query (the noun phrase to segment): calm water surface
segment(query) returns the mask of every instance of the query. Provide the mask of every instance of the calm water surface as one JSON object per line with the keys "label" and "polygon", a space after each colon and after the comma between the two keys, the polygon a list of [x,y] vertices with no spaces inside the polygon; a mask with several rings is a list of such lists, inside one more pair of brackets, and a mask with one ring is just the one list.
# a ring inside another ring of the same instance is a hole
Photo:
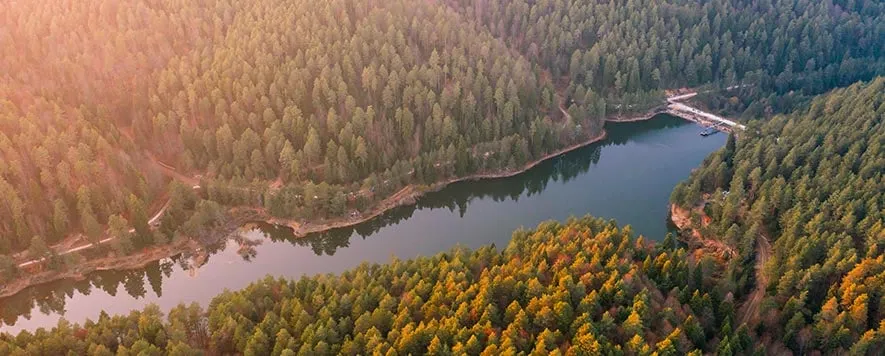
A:
{"label": "calm water surface", "polygon": [[11,333],[56,325],[61,316],[74,323],[97,318],[101,310],[120,315],[154,302],[166,311],[180,303],[198,302],[206,306],[212,297],[226,289],[239,289],[267,275],[289,277],[340,272],[365,262],[383,263],[394,257],[404,259],[446,251],[458,244],[472,248],[493,243],[500,248],[506,246],[514,229],[534,226],[543,221],[590,214],[631,225],[636,234],[658,241],[667,233],[667,203],[671,189],[709,154],[723,145],[727,136],[723,134],[699,137],[700,127],[673,117],[662,116],[646,122],[607,124],[608,139],[543,163],[523,174],[505,179],[458,183],[419,199],[415,206],[395,208],[372,221],[295,240],[287,229],[262,226],[241,231],[241,236],[262,242],[244,255],[237,242],[228,241],[212,248],[207,258],[178,256],[153,263],[143,270],[120,272],[98,272],[81,282],[63,281],[30,288],[17,295],[0,301],[0,330]]}

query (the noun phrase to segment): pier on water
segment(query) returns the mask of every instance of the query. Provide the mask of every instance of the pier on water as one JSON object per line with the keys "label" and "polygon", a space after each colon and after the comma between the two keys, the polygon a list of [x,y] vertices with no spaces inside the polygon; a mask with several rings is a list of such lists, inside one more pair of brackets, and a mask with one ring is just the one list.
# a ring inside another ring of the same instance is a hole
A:
{"label": "pier on water", "polygon": [[719,131],[732,132],[736,128],[743,130],[747,128],[744,125],[698,109],[687,105],[681,102],[697,95],[697,91],[683,94],[667,97],[667,106],[662,112],[698,123],[705,126],[705,130],[700,133],[703,136],[708,136],[714,134]]}

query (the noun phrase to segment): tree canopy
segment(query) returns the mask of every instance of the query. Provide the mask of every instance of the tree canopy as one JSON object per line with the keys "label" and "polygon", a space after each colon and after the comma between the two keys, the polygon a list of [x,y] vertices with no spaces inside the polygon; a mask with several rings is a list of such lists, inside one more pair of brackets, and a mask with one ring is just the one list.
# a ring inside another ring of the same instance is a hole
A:
{"label": "tree canopy", "polygon": [[788,115],[777,116],[763,123],[753,123],[733,145],[728,145],[707,159],[703,165],[673,191],[673,201],[689,210],[700,202],[707,206],[699,213],[708,216],[712,221],[701,229],[704,235],[738,248],[741,256],[729,262],[723,285],[731,285],[737,295],[745,294],[754,279],[752,264],[756,257],[757,240],[761,237],[772,241],[771,256],[763,271],[769,278],[769,285],[763,285],[766,300],[761,313],[763,326],[796,352],[801,353],[814,349],[830,352],[843,352],[850,349],[870,350],[871,344],[882,342],[883,296],[885,220],[885,154],[882,147],[885,142],[885,77],[870,82],[855,85],[815,99],[808,107]]}
{"label": "tree canopy", "polygon": [[460,0],[437,2],[406,0],[380,1],[179,1],[40,0],[0,4],[4,25],[3,57],[0,64],[9,71],[0,77],[0,192],[8,203],[0,205],[0,254],[23,251],[37,235],[51,245],[75,232],[96,240],[109,226],[111,216],[120,215],[132,224],[138,219],[129,202],[133,194],[151,214],[161,206],[168,179],[159,165],[171,166],[186,176],[200,175],[205,182],[202,197],[226,205],[261,206],[277,217],[310,219],[342,215],[367,208],[408,184],[430,184],[455,176],[515,169],[552,151],[599,135],[606,117],[644,111],[660,103],[663,89],[704,85],[724,87],[740,84],[734,106],[756,114],[788,108],[793,96],[819,93],[885,72],[883,18],[883,3],[875,1],[668,1],[628,0],[611,2]]}
{"label": "tree canopy", "polygon": [[680,354],[727,349],[738,354],[754,350],[746,328],[734,327],[734,303],[730,296],[716,294],[708,283],[691,277],[704,264],[691,262],[686,251],[671,244],[653,247],[632,236],[631,228],[587,216],[562,223],[545,222],[533,230],[516,231],[510,244],[500,252],[493,245],[473,251],[459,248],[430,257],[393,261],[385,265],[365,264],[341,274],[306,277],[296,281],[267,278],[238,291],[222,293],[213,300],[205,314],[198,305],[178,306],[165,316],[154,306],[123,316],[103,316],[79,326],[62,321],[54,329],[0,336],[0,352],[7,354],[136,354],[147,351],[156,354],[217,354],[272,355],[295,354],[313,355],[338,354],[456,354],[487,355],[529,353],[597,354],[602,351],[631,354]]}
{"label": "tree canopy", "polygon": [[[473,174],[512,171],[551,152],[601,135],[605,119],[646,111],[661,104],[664,90],[686,87],[730,90],[733,96],[712,99],[711,106],[766,119],[753,122],[674,190],[672,202],[694,214],[700,234],[738,251],[722,265],[693,258],[670,242],[651,248],[613,224],[589,218],[517,232],[507,249],[454,250],[432,257],[360,267],[337,276],[317,276],[294,281],[268,279],[217,297],[205,312],[197,306],[175,308],[166,318],[155,306],[125,316],[106,316],[82,326],[61,322],[55,329],[0,336],[1,354],[218,353],[266,354],[467,353],[595,354],[600,350],[627,354],[750,353],[759,338],[797,352],[874,353],[885,343],[883,197],[885,78],[885,3],[873,0],[667,0],[572,1],[568,0],[325,1],[33,0],[0,3],[0,134],[0,283],[20,277],[17,263],[28,257],[62,267],[55,245],[67,239],[95,242],[114,236],[113,251],[122,254],[217,227],[230,207],[253,207],[274,217],[308,220],[343,216],[368,209],[406,186],[431,184]],[[763,280],[760,321],[752,331],[738,323],[735,307]],[[758,276],[751,267],[765,241],[772,242],[771,258]],[[804,98],[864,80],[872,80],[805,102]],[[144,286],[135,274],[126,285],[134,295]]]}

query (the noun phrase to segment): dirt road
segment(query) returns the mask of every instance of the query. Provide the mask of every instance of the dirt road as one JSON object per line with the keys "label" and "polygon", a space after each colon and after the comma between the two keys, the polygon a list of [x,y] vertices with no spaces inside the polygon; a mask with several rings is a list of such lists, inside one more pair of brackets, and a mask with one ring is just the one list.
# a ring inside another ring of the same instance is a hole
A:
{"label": "dirt road", "polygon": [[[192,185],[193,189],[199,189],[199,181],[192,177],[188,177],[178,172],[173,168],[156,159],[152,154],[147,153],[153,163],[165,174],[184,183]],[[171,202],[171,198],[168,198],[156,214],[149,219],[149,225],[156,226]],[[88,243],[80,246],[73,247],[60,251],[55,252],[59,255],[66,255],[88,249],[93,247],[96,243]],[[19,269],[45,260],[44,257],[39,259],[34,259],[18,264]],[[114,236],[101,239],[97,244],[103,244],[115,240]],[[131,233],[135,231],[133,228],[128,231]]]}
{"label": "dirt road", "polygon": [[756,323],[759,319],[754,317],[758,316],[759,306],[765,295],[765,289],[769,282],[768,278],[764,271],[764,267],[770,257],[771,251],[770,243],[767,237],[760,233],[757,238],[757,249],[755,269],[756,277],[756,285],[746,302],[742,307],[740,322],[745,323],[751,326],[750,322]]}

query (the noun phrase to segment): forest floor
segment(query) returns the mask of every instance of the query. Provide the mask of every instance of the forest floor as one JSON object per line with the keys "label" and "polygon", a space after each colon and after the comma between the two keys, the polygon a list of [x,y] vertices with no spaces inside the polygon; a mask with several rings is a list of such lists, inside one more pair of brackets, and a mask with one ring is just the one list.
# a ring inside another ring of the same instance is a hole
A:
{"label": "forest floor", "polygon": [[[694,253],[697,254],[710,253],[722,260],[734,257],[738,255],[734,248],[713,237],[703,235],[699,229],[693,226],[691,219],[691,212],[672,204],[670,210],[672,222],[681,230],[690,231],[688,243],[698,245]],[[703,212],[703,203],[692,208],[692,211],[699,212],[701,216],[705,216]],[[706,220],[701,224],[706,225]]]}

